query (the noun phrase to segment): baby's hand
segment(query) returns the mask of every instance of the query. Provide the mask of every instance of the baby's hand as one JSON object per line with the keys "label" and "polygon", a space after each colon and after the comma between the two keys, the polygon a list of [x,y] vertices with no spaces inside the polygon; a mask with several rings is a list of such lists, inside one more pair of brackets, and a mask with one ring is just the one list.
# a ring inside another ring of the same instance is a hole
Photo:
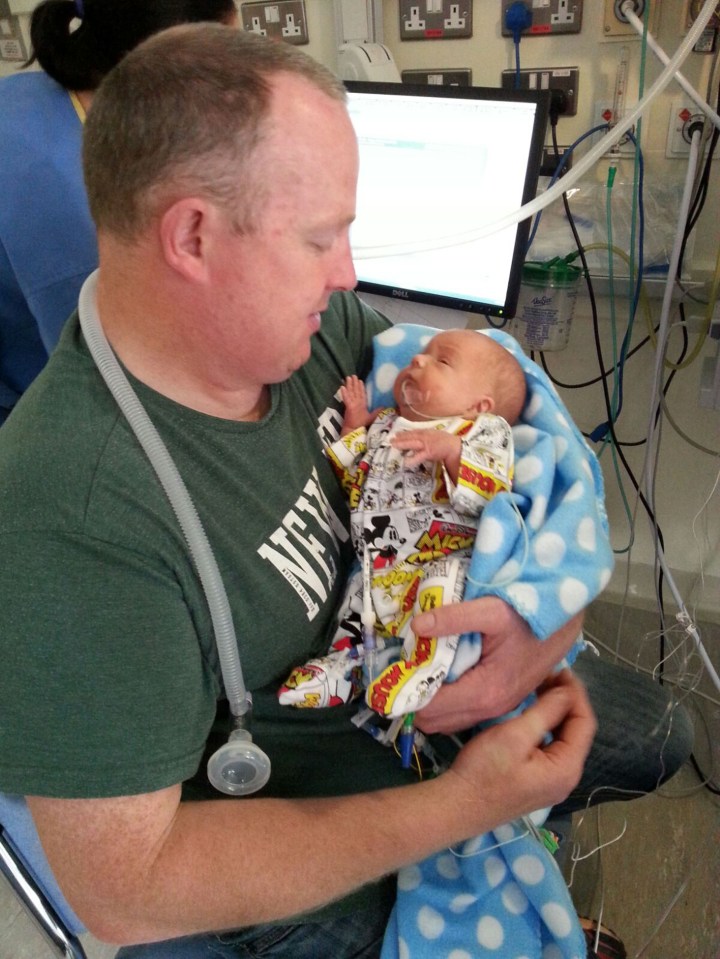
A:
{"label": "baby's hand", "polygon": [[347,377],[340,389],[340,396],[345,406],[345,411],[342,430],[343,435],[362,426],[369,426],[375,416],[368,411],[367,402],[367,395],[364,382],[355,374]]}
{"label": "baby's hand", "polygon": [[405,453],[405,461],[408,466],[413,466],[426,461],[443,463],[447,466],[459,458],[461,447],[461,441],[459,437],[440,430],[425,429],[404,431],[397,433],[391,440],[392,445]]}

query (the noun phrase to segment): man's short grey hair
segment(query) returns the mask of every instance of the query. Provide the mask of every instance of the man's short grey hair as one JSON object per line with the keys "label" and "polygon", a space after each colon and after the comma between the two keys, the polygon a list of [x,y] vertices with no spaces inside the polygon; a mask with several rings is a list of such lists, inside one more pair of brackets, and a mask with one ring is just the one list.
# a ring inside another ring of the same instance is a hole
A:
{"label": "man's short grey hair", "polygon": [[298,74],[334,100],[346,101],[344,84],[331,72],[294,46],[217,24],[176,26],[148,39],[131,52],[106,76],[94,97],[85,126],[83,154],[84,171],[91,212],[98,229],[130,241],[138,236],[165,205],[185,195],[201,195],[227,208],[238,231],[252,232],[265,195],[263,172],[252,165],[252,153],[262,139],[270,107],[272,76],[281,73]]}

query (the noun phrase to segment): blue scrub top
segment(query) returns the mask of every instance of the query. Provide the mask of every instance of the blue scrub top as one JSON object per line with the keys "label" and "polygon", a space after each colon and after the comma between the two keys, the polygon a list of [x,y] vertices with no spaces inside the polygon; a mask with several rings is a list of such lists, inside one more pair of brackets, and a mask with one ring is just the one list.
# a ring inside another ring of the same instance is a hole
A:
{"label": "blue scrub top", "polygon": [[56,343],[64,323],[75,308],[81,284],[98,263],[95,229],[89,211],[83,179],[81,158],[82,124],[66,90],[42,72],[25,72],[0,79],[0,166],[7,189],[0,204],[0,423],[43,366]]}

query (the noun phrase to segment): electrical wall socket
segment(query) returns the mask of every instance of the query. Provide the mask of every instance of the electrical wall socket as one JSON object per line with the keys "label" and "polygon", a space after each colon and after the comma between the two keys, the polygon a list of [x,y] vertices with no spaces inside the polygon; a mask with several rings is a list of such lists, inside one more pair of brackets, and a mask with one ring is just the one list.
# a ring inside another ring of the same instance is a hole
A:
{"label": "electrical wall socket", "polygon": [[[522,36],[541,36],[562,33],[579,33],[581,29],[583,6],[583,0],[550,0],[540,3],[535,0],[525,3],[532,15],[532,24],[522,32]],[[501,29],[502,35],[508,37],[513,35],[506,27],[506,13],[515,0],[501,0]]]}
{"label": "electrical wall socket", "polygon": [[470,86],[472,82],[472,73],[470,68],[451,68],[449,69],[411,69],[401,71],[401,79],[403,83],[410,84],[456,86]]}
{"label": "electrical wall socket", "polygon": [[[621,11],[624,0],[605,0],[604,10],[603,33],[605,37],[611,39],[633,37],[640,39],[640,36]],[[635,14],[639,19],[643,20],[645,13],[645,5],[649,2],[650,6],[648,27],[651,33],[656,33],[659,5],[659,0],[633,0]]]}
{"label": "electrical wall socket", "polygon": [[252,2],[243,2],[240,8],[244,30],[299,45],[309,43],[304,0],[278,0],[272,4],[263,0],[252,0]]}
{"label": "electrical wall socket", "polygon": [[501,77],[501,84],[503,89],[508,90],[518,89],[523,90],[562,90],[566,97],[567,106],[562,116],[574,116],[577,112],[577,100],[579,76],[579,69],[575,67],[522,68],[519,72],[515,70],[503,70]]}
{"label": "electrical wall socket", "polygon": [[[555,148],[547,145],[543,147],[542,160],[539,175],[550,177],[555,175],[560,159],[568,148],[568,146],[558,145],[557,154],[555,152]],[[563,165],[560,176],[564,176],[572,167],[572,152],[566,159]]]}
{"label": "electrical wall socket", "polygon": [[[669,115],[668,130],[665,154],[667,158],[678,158],[687,157],[690,151],[691,127],[697,122],[703,123],[704,115],[695,103],[688,98],[677,98],[672,101]],[[712,124],[707,124],[704,131],[704,139],[709,140],[712,135]]]}
{"label": "electrical wall socket", "polygon": [[462,0],[462,2],[452,2],[446,0],[399,0],[400,36],[402,40],[443,39],[472,37],[472,0]]}

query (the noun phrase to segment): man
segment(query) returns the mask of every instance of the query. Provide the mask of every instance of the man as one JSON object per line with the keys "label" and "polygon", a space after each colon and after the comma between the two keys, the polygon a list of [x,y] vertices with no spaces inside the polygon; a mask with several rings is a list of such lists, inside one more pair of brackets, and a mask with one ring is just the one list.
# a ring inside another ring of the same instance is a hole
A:
{"label": "man", "polygon": [[[476,737],[439,779],[411,785],[390,754],[353,728],[343,707],[325,716],[281,712],[274,693],[289,667],[324,648],[350,554],[343,497],[322,454],[323,440],[340,425],[336,386],[341,376],[369,371],[372,336],[386,324],[346,292],[356,283],[348,243],[357,172],[357,149],[338,81],[294,48],[210,25],[170,30],[129,54],[98,90],[86,128],[85,172],[100,254],[96,305],[105,333],[178,466],[208,533],[230,600],[247,684],[255,696],[254,738],[271,756],[274,774],[259,798],[212,801],[204,763],[223,724],[220,676],[206,601],[174,515],[143,453],[93,365],[75,317],[52,359],[4,428],[0,443],[0,636],[3,647],[0,789],[26,795],[49,861],[70,903],[96,936],[116,943],[160,943],[120,950],[121,957],[236,955],[244,942],[264,943],[272,956],[376,956],[393,894],[389,877],[399,866],[533,809],[560,801],[578,781],[595,726],[582,686],[564,673],[523,716]],[[504,656],[511,656],[515,687],[483,697],[445,695],[427,716],[427,728],[456,729],[444,713],[497,713],[539,682],[577,636],[579,616],[541,645],[514,612],[495,599],[435,611],[437,633],[481,629],[499,677]],[[345,843],[349,823],[355,834],[361,822],[362,843]],[[283,921],[332,903],[307,921]]]}

